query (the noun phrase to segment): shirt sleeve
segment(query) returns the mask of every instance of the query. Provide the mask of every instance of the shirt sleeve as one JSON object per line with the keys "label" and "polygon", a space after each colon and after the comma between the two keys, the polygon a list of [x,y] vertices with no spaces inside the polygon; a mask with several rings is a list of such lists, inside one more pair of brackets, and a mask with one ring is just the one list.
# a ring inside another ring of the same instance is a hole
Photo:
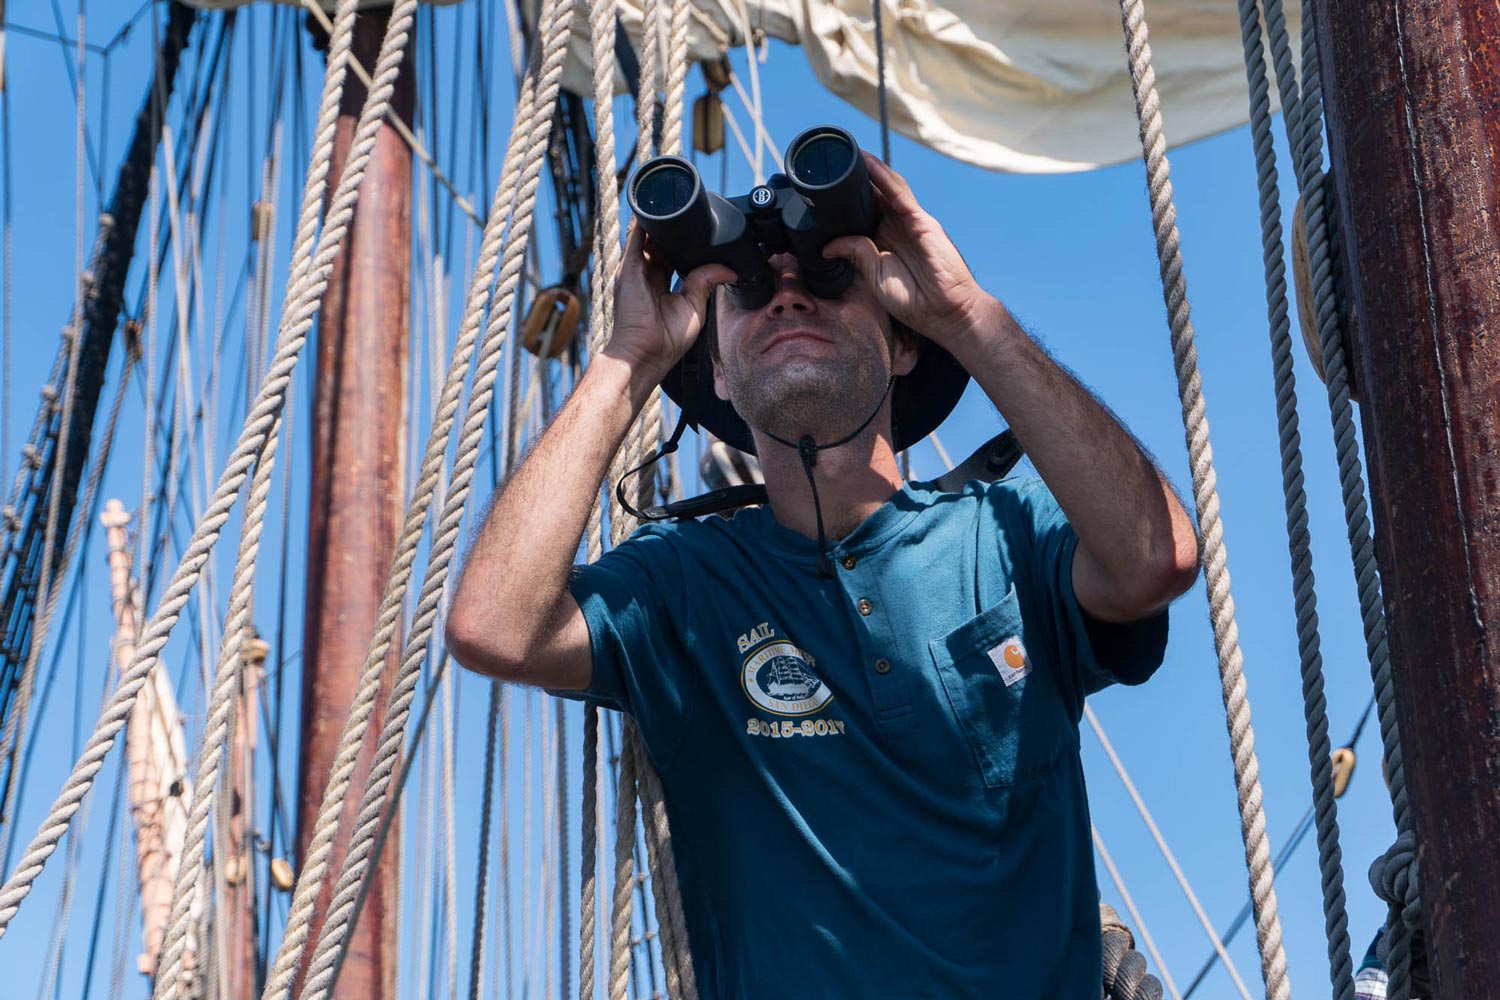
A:
{"label": "shirt sleeve", "polygon": [[1081,715],[1083,698],[1114,683],[1137,685],[1150,678],[1163,661],[1168,635],[1168,611],[1131,623],[1111,623],[1094,619],[1079,605],[1073,586],[1073,561],[1078,542],[1077,534],[1044,482],[1038,478],[1006,482],[1013,507],[1008,523],[1020,537],[1021,545],[1010,545],[1016,575],[1027,583],[1028,596],[1022,598],[1061,669],[1062,679],[1077,698],[1077,710]]}
{"label": "shirt sleeve", "polygon": [[684,703],[691,697],[682,614],[686,606],[682,566],[670,526],[647,525],[593,563],[574,567],[568,588],[582,610],[590,635],[592,666],[590,686],[584,691],[553,693],[623,711],[635,718],[659,768],[680,741]]}

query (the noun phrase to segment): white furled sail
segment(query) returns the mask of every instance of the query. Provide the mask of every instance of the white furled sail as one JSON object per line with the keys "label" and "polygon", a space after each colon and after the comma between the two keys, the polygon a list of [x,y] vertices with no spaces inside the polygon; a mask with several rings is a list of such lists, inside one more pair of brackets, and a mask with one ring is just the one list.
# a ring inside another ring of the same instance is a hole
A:
{"label": "white furled sail", "polygon": [[[1118,8],[1090,0],[885,0],[882,9],[889,119],[892,129],[954,158],[996,171],[1035,173],[1082,171],[1141,157]],[[815,74],[829,90],[871,117],[878,117],[878,69],[872,6],[868,0],[694,0],[689,36],[690,57],[706,61],[763,36],[801,45]],[[1234,6],[1213,0],[1153,0],[1151,41],[1159,96],[1171,112],[1171,138],[1182,145],[1247,123],[1246,79],[1240,29]],[[591,95],[587,18],[577,16],[563,86],[584,96]],[[642,0],[619,0],[620,17],[638,49],[641,36]],[[1299,30],[1296,4],[1285,9],[1294,42]],[[764,108],[768,118],[781,109]]]}

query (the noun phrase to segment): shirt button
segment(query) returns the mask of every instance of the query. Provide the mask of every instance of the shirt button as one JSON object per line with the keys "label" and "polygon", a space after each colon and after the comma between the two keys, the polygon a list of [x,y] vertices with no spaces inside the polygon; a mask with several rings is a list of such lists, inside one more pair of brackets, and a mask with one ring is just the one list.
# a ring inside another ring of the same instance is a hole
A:
{"label": "shirt button", "polygon": [[853,570],[857,563],[856,557],[852,555],[845,555],[841,561],[843,568],[847,570]]}
{"label": "shirt button", "polygon": [[886,674],[891,671],[892,665],[888,659],[884,658],[880,658],[875,661],[874,667],[877,673],[882,674]]}
{"label": "shirt button", "polygon": [[872,614],[873,606],[871,602],[865,598],[861,598],[858,602],[857,606],[861,615],[868,616]]}

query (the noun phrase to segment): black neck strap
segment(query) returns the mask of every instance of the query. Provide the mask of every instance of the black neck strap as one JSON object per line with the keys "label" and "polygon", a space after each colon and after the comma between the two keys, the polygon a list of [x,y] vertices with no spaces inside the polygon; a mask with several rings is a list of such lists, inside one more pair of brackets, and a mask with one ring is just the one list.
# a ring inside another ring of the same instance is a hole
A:
{"label": "black neck strap", "polygon": [[[726,508],[719,502],[725,494],[736,491],[734,507],[765,501],[764,487],[759,485],[732,488],[715,492],[702,497],[663,506],[649,506],[641,510],[633,506],[626,498],[625,486],[628,480],[662,459],[676,452],[688,422],[686,409],[683,410],[671,435],[652,456],[622,475],[615,487],[615,497],[621,508],[637,519],[655,521],[719,511]],[[818,452],[848,444],[862,434],[879,414],[892,390],[896,378],[892,374],[880,399],[867,417],[849,434],[831,443],[820,444],[809,434],[794,442],[766,431],[762,431],[770,440],[797,451],[812,494],[818,538],[817,570],[820,576],[830,578],[834,575],[832,563],[828,556],[826,534],[814,472]],[[694,501],[708,501],[700,505]]]}

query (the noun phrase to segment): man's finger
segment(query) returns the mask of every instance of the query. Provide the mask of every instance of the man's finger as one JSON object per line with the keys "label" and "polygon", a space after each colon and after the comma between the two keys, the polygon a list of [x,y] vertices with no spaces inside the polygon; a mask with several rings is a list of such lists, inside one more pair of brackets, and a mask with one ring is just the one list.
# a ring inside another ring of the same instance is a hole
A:
{"label": "man's finger", "polygon": [[851,261],[859,270],[868,285],[874,288],[878,283],[881,258],[881,252],[872,239],[866,236],[852,235],[837,238],[828,242],[823,249],[824,256],[841,258]]}
{"label": "man's finger", "polygon": [[905,179],[882,161],[868,152],[863,152],[873,185],[885,196],[890,206],[904,213],[919,212],[921,208]]}
{"label": "man's finger", "polygon": [[708,296],[714,287],[736,281],[738,276],[733,269],[721,264],[710,263],[700,266],[689,273],[684,280],[681,293],[693,307],[695,311],[701,314],[705,309]]}

